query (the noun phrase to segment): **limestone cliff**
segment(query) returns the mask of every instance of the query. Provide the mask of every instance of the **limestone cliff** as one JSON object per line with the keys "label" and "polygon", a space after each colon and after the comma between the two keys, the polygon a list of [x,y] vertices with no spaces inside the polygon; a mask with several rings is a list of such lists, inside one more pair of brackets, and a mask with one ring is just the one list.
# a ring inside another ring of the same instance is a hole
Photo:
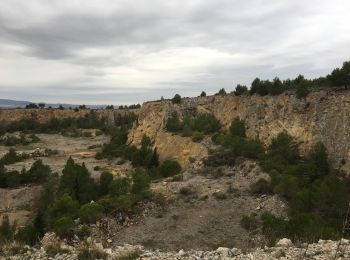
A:
{"label": "limestone cliff", "polygon": [[[84,109],[76,111],[69,109],[60,110],[58,109],[0,109],[0,122],[13,122],[25,119],[30,120],[36,121],[42,123],[47,122],[53,118],[61,119],[66,118],[70,118],[68,117],[75,118],[84,117],[85,115],[90,113],[91,109]],[[134,109],[130,110],[126,109],[127,110],[94,110],[98,117],[102,118],[106,118],[107,122],[111,124],[113,123],[116,116],[131,112],[138,113],[138,109]]]}
{"label": "limestone cliff", "polygon": [[272,137],[285,130],[300,142],[301,152],[307,152],[314,143],[320,141],[327,147],[330,159],[335,167],[339,167],[350,173],[350,91],[341,91],[337,92],[324,90],[312,93],[305,99],[298,99],[288,92],[278,96],[257,96],[237,97],[232,95],[191,98],[184,98],[181,104],[173,104],[169,101],[148,102],[143,105],[139,113],[139,119],[129,136],[129,142],[139,144],[144,133],[154,141],[154,146],[157,147],[162,159],[174,157],[178,159],[183,166],[187,166],[189,157],[198,158],[203,158],[207,153],[205,142],[199,143],[194,143],[188,138],[184,138],[164,131],[164,124],[173,111],[178,111],[180,117],[186,114],[200,112],[210,113],[219,119],[223,126],[227,128],[234,117],[239,117],[245,120],[248,137],[259,137],[264,143],[268,144]]}

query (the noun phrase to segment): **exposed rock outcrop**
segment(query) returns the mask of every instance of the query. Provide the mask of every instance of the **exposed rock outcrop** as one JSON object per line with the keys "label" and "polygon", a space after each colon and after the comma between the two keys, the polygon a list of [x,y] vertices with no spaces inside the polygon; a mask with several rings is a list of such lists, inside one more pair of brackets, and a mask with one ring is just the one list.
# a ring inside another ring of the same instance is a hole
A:
{"label": "exposed rock outcrop", "polygon": [[[83,109],[76,111],[69,109],[59,110],[61,109],[0,109],[0,122],[13,122],[25,119],[30,120],[36,121],[42,123],[47,122],[54,118],[60,119],[67,118],[76,118],[83,117],[92,111],[89,109]],[[106,118],[107,124],[113,124],[115,118],[119,115],[124,115],[131,112],[138,113],[138,109],[134,109],[130,110],[126,109],[124,110],[94,110],[99,118]]]}
{"label": "exposed rock outcrop", "polygon": [[[350,241],[343,239],[340,244],[339,241],[319,240],[317,243],[306,245],[302,247],[296,247],[289,243],[288,245],[277,243],[276,247],[268,247],[253,249],[246,252],[236,248],[230,248],[220,247],[212,251],[199,251],[193,250],[187,251],[181,250],[177,252],[168,252],[148,250],[141,246],[125,245],[112,248],[103,248],[102,244],[88,246],[99,253],[99,255],[104,255],[105,259],[140,259],[144,260],[159,259],[173,260],[184,259],[189,260],[202,259],[206,260],[213,259],[221,259],[244,260],[257,259],[261,260],[282,259],[318,259],[322,260],[335,259],[350,259]],[[43,247],[37,249],[28,247],[21,253],[11,256],[7,256],[2,259],[62,259],[77,259],[81,251],[76,248],[67,246],[62,244],[54,254]]]}
{"label": "exposed rock outcrop", "polygon": [[129,142],[139,144],[144,133],[150,137],[161,154],[161,159],[170,157],[177,158],[183,166],[187,166],[189,157],[201,158],[207,155],[206,146],[202,143],[193,143],[189,138],[185,138],[169,133],[165,133],[164,128],[167,119],[173,111],[177,111],[181,117],[188,114],[193,114],[197,112],[210,113],[220,120],[223,126],[228,128],[233,118],[238,117],[245,120],[248,137],[259,137],[264,143],[268,144],[272,138],[282,131],[286,131],[297,139],[300,144],[302,154],[309,151],[313,144],[320,141],[327,147],[330,159],[335,167],[341,168],[350,174],[350,91],[331,91],[323,90],[311,93],[306,99],[297,99],[294,94],[286,93],[276,96],[255,96],[238,97],[231,95],[190,98],[183,99],[181,104],[173,104],[169,101],[148,102],[143,105],[139,113],[138,122],[129,135]]}

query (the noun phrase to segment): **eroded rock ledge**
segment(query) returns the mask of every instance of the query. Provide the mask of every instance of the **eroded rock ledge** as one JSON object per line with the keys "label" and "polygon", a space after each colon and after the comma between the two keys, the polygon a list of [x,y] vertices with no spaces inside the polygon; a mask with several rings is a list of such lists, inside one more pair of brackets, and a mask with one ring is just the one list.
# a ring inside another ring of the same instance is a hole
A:
{"label": "eroded rock ledge", "polygon": [[189,98],[183,99],[181,104],[174,104],[170,101],[161,101],[144,103],[139,113],[139,119],[129,135],[129,143],[139,144],[144,133],[152,139],[160,154],[162,159],[173,158],[178,159],[181,164],[186,167],[190,158],[201,158],[206,156],[207,152],[205,143],[194,143],[189,139],[163,131],[167,118],[175,111],[179,112],[180,117],[198,112],[210,113],[220,120],[223,126],[227,128],[235,116],[245,120],[248,137],[259,137],[264,143],[268,144],[272,138],[282,131],[286,131],[293,136],[300,142],[301,152],[307,153],[313,144],[320,141],[326,146],[331,161],[335,167],[340,168],[350,174],[350,91],[342,91],[322,90],[311,94],[305,99],[297,99],[292,93],[285,93],[278,96],[257,96],[237,97],[232,95]]}

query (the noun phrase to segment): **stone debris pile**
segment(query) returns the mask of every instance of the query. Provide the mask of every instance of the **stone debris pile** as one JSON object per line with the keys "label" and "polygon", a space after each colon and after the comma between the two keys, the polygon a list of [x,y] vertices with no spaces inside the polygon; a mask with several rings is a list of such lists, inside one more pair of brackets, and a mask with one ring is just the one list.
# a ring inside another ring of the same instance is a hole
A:
{"label": "stone debris pile", "polygon": [[[313,244],[305,244],[301,247],[297,247],[288,239],[285,238],[278,241],[275,247],[267,247],[248,250],[245,251],[240,249],[220,247],[212,251],[203,251],[193,250],[187,251],[181,250],[177,252],[164,252],[157,250],[148,250],[141,246],[125,245],[108,248],[104,248],[102,243],[91,243],[85,251],[94,255],[93,259],[130,259],[153,260],[159,259],[176,260],[182,259],[189,260],[195,260],[202,259],[207,260],[218,259],[257,260],[286,259],[315,259],[319,260],[338,259],[350,259],[350,241],[345,239],[340,241],[321,240]],[[12,256],[0,257],[0,259],[60,259],[64,260],[77,259],[84,249],[81,247],[74,247],[68,246],[63,242],[58,241],[54,235],[48,234],[43,240],[40,248],[32,248],[26,245],[23,249],[22,252]]]}

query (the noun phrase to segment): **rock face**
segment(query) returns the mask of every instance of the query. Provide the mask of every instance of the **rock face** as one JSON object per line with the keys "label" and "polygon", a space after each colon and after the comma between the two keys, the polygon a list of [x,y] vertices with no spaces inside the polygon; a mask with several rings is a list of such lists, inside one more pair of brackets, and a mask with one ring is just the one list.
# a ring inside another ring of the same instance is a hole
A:
{"label": "rock face", "polygon": [[148,102],[143,105],[139,113],[138,122],[129,135],[129,143],[139,144],[144,133],[154,141],[154,145],[158,148],[162,159],[170,157],[177,158],[183,166],[187,166],[189,157],[200,158],[207,154],[206,145],[202,143],[193,143],[190,139],[181,137],[170,133],[165,133],[164,128],[167,118],[176,110],[179,114],[180,118],[185,115],[197,113],[211,113],[221,122],[224,127],[228,128],[233,118],[238,116],[245,121],[248,137],[258,137],[267,145],[279,132],[286,131],[294,137],[300,144],[301,152],[306,153],[317,142],[322,142],[328,150],[329,156],[334,166],[342,169],[350,174],[350,91],[341,91],[337,92],[323,90],[311,93],[306,99],[298,99],[288,92],[278,96],[257,96],[237,97],[232,95],[191,98],[184,98],[181,104],[173,104],[169,101]]}
{"label": "rock face", "polygon": [[[47,122],[54,118],[60,119],[67,118],[72,117],[70,118],[75,118],[84,117],[85,115],[90,113],[91,109],[83,109],[76,112],[74,110],[66,109],[62,110],[56,109],[0,109],[0,122],[13,122],[25,119],[30,120],[36,121],[42,123]],[[101,118],[106,118],[107,124],[113,124],[115,119],[119,115],[123,115],[131,112],[138,113],[138,109],[133,109],[131,110],[95,110],[97,115]]]}

